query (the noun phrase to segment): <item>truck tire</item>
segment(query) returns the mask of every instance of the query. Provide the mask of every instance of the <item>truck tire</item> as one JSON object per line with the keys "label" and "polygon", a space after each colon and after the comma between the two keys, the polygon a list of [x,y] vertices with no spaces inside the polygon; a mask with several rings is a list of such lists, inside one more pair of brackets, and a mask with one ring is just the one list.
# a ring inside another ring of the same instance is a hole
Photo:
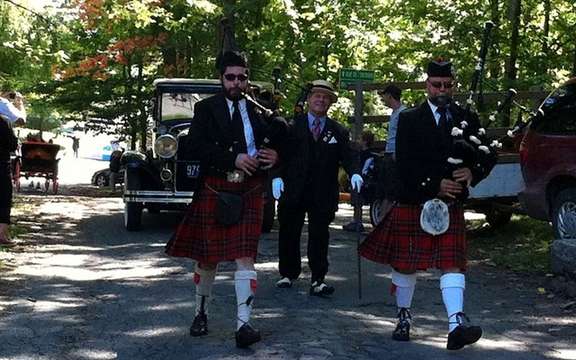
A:
{"label": "truck tire", "polygon": [[512,213],[511,211],[502,210],[498,209],[492,209],[486,212],[486,220],[491,227],[495,229],[503,226],[509,223],[511,219]]}
{"label": "truck tire", "polygon": [[553,200],[552,205],[552,222],[554,233],[556,239],[576,239],[576,188],[567,188],[560,191]]}
{"label": "truck tire", "polygon": [[268,233],[272,230],[274,223],[276,208],[276,201],[273,199],[266,199],[265,202],[263,212],[262,233]]}

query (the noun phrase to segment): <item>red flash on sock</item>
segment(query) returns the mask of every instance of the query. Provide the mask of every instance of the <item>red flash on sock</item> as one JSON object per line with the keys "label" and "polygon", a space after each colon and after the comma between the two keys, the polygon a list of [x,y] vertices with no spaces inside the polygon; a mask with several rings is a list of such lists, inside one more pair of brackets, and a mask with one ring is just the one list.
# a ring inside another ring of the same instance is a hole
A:
{"label": "red flash on sock", "polygon": [[255,279],[251,279],[250,282],[250,286],[253,293],[255,293],[257,288],[257,280]]}
{"label": "red flash on sock", "polygon": [[193,280],[196,285],[198,285],[200,281],[200,274],[199,274],[195,272],[194,275]]}

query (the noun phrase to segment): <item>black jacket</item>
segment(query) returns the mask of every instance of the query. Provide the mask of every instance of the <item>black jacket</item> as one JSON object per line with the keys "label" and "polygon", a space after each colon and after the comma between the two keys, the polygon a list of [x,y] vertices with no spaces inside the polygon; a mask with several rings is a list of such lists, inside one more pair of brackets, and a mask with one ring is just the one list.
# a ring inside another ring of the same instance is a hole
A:
{"label": "black jacket", "polygon": [[[245,134],[235,134],[231,125],[231,118],[225,96],[221,93],[205,99],[195,104],[194,115],[185,143],[185,158],[200,160],[204,175],[212,170],[220,172],[227,172],[235,169],[235,161],[238,154],[242,152],[239,139]],[[286,125],[281,118],[267,120],[251,103],[247,101],[247,109],[255,139],[257,149],[266,146],[273,148],[277,145],[278,138],[285,139]],[[271,128],[275,133],[271,139]]]}
{"label": "black jacket", "polygon": [[0,118],[0,162],[6,162],[10,160],[10,153],[16,150],[18,145],[18,140],[13,131],[11,127],[6,120]]}
{"label": "black jacket", "polygon": [[[427,101],[419,106],[404,111],[400,113],[396,145],[396,161],[400,180],[403,185],[398,197],[399,203],[420,204],[437,196],[440,189],[440,181],[445,178],[450,179],[452,170],[447,164],[447,158],[451,156],[454,149],[454,143],[453,138],[450,134],[442,133],[436,124],[434,116]],[[490,148],[492,153],[487,156],[478,151],[474,157],[465,161],[461,167],[468,167],[472,172],[473,178],[471,186],[474,186],[488,175],[496,162],[496,153]],[[452,125],[458,124],[465,119],[468,124],[468,130],[476,133],[480,125],[477,115],[462,108],[455,104],[451,104],[449,110],[452,117]]]}
{"label": "black jacket", "polygon": [[285,184],[285,191],[280,200],[291,206],[299,206],[306,202],[327,211],[336,211],[338,207],[339,193],[338,173],[339,167],[343,166],[348,174],[360,173],[356,153],[350,147],[349,132],[341,125],[328,117],[318,140],[315,144],[309,129],[307,114],[295,118],[290,124],[288,139],[285,144],[281,175]]}

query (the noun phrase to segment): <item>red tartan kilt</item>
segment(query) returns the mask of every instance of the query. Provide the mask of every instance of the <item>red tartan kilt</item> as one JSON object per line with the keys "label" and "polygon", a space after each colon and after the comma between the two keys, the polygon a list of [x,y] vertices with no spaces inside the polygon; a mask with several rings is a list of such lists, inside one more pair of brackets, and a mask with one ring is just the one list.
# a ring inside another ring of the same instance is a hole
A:
{"label": "red tartan kilt", "polygon": [[462,272],[466,270],[466,246],[464,212],[461,206],[449,206],[450,224],[448,229],[444,234],[433,236],[423,231],[420,226],[420,219],[421,205],[397,205],[390,212],[376,227],[359,247],[359,254],[367,259],[384,264],[388,264],[397,270],[425,270],[431,268],[445,269],[450,268],[460,268]]}
{"label": "red tartan kilt", "polygon": [[[250,177],[242,183],[232,183],[217,177],[207,177],[203,186],[190,205],[185,216],[166,246],[166,253],[171,256],[191,258],[204,263],[215,263],[223,261],[229,261],[244,257],[256,258],[259,238],[261,234],[263,207],[264,178],[258,177]],[[215,212],[217,200],[217,194],[205,186],[207,185],[217,191],[224,191],[238,193],[248,193],[243,196],[243,211],[241,220],[238,224],[227,226],[218,224],[215,219]]]}

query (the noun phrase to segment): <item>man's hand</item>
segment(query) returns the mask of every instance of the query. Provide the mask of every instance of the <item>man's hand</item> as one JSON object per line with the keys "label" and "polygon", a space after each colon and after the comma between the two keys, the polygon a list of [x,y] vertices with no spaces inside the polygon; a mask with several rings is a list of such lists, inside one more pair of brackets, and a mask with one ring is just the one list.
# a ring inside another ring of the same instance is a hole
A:
{"label": "man's hand", "polygon": [[251,176],[256,169],[257,169],[259,165],[259,160],[254,157],[249,156],[248,154],[242,153],[237,155],[235,162],[235,167],[243,171],[247,174]]}
{"label": "man's hand", "polygon": [[261,164],[263,164],[262,169],[265,170],[272,168],[278,161],[278,155],[276,151],[272,149],[268,148],[264,148],[260,150],[259,149],[257,157]]}
{"label": "man's hand", "polygon": [[469,187],[472,181],[473,177],[470,169],[468,168],[461,168],[454,171],[453,171],[452,175],[455,181],[460,183],[462,182],[466,182],[467,186]]}
{"label": "man's hand", "polygon": [[442,179],[440,185],[440,190],[438,194],[438,197],[443,197],[453,199],[455,199],[457,195],[461,193],[463,188],[461,184],[455,181],[447,179]]}

